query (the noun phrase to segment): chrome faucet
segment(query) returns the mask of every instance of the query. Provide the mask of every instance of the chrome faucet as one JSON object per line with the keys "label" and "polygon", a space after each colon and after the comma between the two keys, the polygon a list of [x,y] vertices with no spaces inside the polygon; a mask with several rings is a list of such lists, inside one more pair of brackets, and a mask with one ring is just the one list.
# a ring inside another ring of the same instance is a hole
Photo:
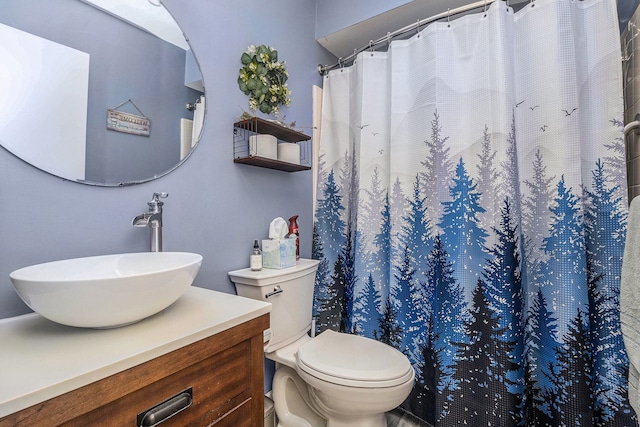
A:
{"label": "chrome faucet", "polygon": [[162,210],[163,202],[159,199],[168,197],[168,193],[161,192],[163,193],[154,193],[151,201],[147,203],[149,211],[146,213],[136,216],[132,221],[132,225],[138,227],[149,227],[151,232],[150,239],[150,252],[162,252]]}

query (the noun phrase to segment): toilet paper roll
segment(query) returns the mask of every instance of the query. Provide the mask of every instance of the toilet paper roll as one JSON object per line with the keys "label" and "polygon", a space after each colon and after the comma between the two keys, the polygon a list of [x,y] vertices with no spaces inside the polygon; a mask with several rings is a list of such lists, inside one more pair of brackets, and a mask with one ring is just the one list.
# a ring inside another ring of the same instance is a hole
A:
{"label": "toilet paper roll", "polygon": [[277,148],[278,154],[278,160],[290,163],[300,165],[300,146],[295,143],[279,143]]}
{"label": "toilet paper roll", "polygon": [[275,136],[264,134],[258,134],[256,135],[251,135],[249,138],[249,152],[250,156],[258,156],[271,159],[277,159],[277,140]]}

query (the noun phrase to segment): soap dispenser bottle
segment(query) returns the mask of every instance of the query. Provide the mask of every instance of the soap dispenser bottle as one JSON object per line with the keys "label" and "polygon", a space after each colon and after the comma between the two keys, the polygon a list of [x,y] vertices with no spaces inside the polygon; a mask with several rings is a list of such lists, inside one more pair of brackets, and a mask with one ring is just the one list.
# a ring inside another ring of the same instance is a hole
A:
{"label": "soap dispenser bottle", "polygon": [[258,240],[254,240],[254,244],[252,253],[250,256],[250,269],[253,271],[260,271],[262,268],[262,253],[259,247]]}
{"label": "soap dispenser bottle", "polygon": [[299,247],[299,228],[297,222],[298,215],[295,215],[290,218],[289,219],[289,236],[293,235],[292,234],[296,236],[296,260],[300,260]]}

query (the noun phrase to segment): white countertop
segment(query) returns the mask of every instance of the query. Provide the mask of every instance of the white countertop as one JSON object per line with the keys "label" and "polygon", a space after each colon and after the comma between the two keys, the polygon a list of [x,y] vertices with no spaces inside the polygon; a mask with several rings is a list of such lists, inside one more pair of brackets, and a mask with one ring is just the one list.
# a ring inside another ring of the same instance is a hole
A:
{"label": "white countertop", "polygon": [[180,299],[163,311],[138,323],[120,328],[103,330],[76,328],[56,324],[34,313],[0,320],[0,418],[145,362],[270,312],[272,304],[233,295],[191,286]]}

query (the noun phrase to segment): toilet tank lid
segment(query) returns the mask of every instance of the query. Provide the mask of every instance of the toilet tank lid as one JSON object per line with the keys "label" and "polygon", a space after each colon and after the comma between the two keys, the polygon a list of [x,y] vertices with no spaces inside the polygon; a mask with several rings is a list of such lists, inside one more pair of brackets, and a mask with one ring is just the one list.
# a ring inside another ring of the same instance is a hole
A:
{"label": "toilet tank lid", "polygon": [[[333,377],[365,382],[370,381],[374,382],[404,380],[412,374],[412,367],[408,359],[401,352],[390,346],[371,339],[355,335],[340,333],[330,330],[326,330],[300,347],[297,356],[300,368],[306,371],[313,370],[325,375]],[[313,371],[308,373],[313,375]]]}
{"label": "toilet tank lid", "polygon": [[234,283],[256,286],[266,286],[286,280],[293,280],[299,277],[305,276],[316,271],[320,261],[309,259],[299,259],[294,266],[282,269],[272,269],[264,268],[258,271],[253,271],[248,268],[228,272],[229,276]]}

